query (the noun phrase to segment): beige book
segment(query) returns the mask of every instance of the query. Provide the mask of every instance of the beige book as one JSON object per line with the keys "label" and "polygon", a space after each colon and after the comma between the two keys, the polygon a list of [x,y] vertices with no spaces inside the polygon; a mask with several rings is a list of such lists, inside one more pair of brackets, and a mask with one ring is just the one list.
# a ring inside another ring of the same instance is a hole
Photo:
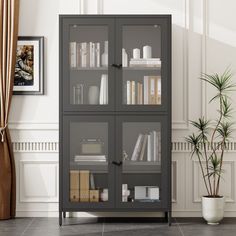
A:
{"label": "beige book", "polygon": [[149,104],[155,104],[155,76],[150,76],[149,79],[148,84],[149,82],[149,94],[148,92],[149,96]]}
{"label": "beige book", "polygon": [[99,202],[99,190],[90,190],[89,192],[89,196],[90,202]]}
{"label": "beige book", "polygon": [[131,81],[131,104],[134,105],[136,104],[135,98],[136,98],[135,83],[135,81]]}
{"label": "beige book", "polygon": [[143,84],[140,84],[140,104],[143,104]]}
{"label": "beige book", "polygon": [[79,171],[77,170],[70,170],[70,190],[78,190],[79,188]]}
{"label": "beige book", "polygon": [[80,202],[89,202],[89,189],[85,190],[84,189],[80,189],[79,193],[80,195]]}
{"label": "beige book", "polygon": [[80,190],[89,190],[89,170],[81,170],[80,173]]}
{"label": "beige book", "polygon": [[79,189],[75,190],[70,190],[70,201],[73,202],[79,202]]}

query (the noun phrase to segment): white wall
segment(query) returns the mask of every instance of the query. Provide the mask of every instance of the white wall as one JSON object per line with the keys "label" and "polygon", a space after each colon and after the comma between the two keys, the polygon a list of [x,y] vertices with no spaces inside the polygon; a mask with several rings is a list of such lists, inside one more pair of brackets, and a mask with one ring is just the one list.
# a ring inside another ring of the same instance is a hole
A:
{"label": "white wall", "polygon": [[[173,115],[172,128],[173,156],[173,208],[175,216],[200,216],[200,196],[204,191],[197,162],[189,158],[189,150],[184,141],[184,136],[190,132],[189,119],[194,119],[202,115],[215,118],[214,106],[209,106],[208,101],[211,95],[212,91],[197,79],[201,73],[222,72],[229,64],[236,72],[236,25],[234,20],[236,4],[234,0],[223,1],[219,0],[103,0],[42,0],[38,1],[20,0],[20,15],[19,36],[45,36],[45,96],[14,96],[11,110],[10,125],[14,145],[17,174],[17,216],[34,216],[57,215],[58,203],[58,69],[58,14],[140,14],[173,14],[172,41],[173,48],[172,59],[173,71],[172,75]],[[235,144],[226,155],[224,179],[225,183],[222,184],[222,192],[227,196],[226,216],[236,216],[236,175]],[[236,101],[236,94],[233,99]]]}

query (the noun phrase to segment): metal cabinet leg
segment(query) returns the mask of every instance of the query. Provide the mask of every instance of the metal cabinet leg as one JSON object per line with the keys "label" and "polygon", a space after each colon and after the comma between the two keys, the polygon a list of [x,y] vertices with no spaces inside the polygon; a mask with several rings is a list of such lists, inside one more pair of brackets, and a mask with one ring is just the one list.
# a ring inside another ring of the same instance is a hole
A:
{"label": "metal cabinet leg", "polygon": [[59,211],[59,226],[62,226],[62,211]]}
{"label": "metal cabinet leg", "polygon": [[172,212],[170,210],[168,213],[168,223],[170,227],[172,223]]}
{"label": "metal cabinet leg", "polygon": [[63,218],[66,218],[66,213],[67,212],[63,211]]}
{"label": "metal cabinet leg", "polygon": [[165,217],[164,215],[165,221],[166,222],[168,222],[168,212],[165,212]]}

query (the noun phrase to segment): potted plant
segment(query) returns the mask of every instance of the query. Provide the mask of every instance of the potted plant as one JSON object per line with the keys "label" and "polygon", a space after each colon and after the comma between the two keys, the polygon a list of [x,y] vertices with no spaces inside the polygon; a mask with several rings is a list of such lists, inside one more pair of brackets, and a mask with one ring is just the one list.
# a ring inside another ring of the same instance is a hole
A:
{"label": "potted plant", "polygon": [[196,128],[196,132],[186,137],[186,141],[192,146],[191,157],[196,156],[198,160],[207,195],[202,197],[202,214],[204,219],[210,224],[218,224],[223,217],[224,211],[224,197],[219,193],[223,169],[223,163],[225,151],[227,150],[227,143],[228,143],[232,133],[232,109],[229,94],[235,88],[235,84],[232,81],[232,73],[227,69],[224,73],[220,75],[216,73],[211,75],[204,73],[200,79],[207,82],[210,85],[215,88],[216,92],[214,96],[209,102],[216,102],[218,107],[218,114],[216,120],[208,120],[204,117],[199,118],[197,121],[189,121]]}

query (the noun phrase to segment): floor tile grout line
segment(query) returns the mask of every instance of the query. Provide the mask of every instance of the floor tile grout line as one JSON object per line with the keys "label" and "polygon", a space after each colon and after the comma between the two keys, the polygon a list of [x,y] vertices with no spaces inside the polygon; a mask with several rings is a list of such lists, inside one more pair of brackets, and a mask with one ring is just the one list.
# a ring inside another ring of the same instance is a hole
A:
{"label": "floor tile grout line", "polygon": [[34,218],[32,218],[32,219],[26,227],[24,231],[22,232],[21,236],[25,235],[24,234],[32,224],[34,220]]}
{"label": "floor tile grout line", "polygon": [[104,232],[105,224],[103,221],[102,228],[102,236],[104,236]]}
{"label": "floor tile grout line", "polygon": [[179,224],[180,223],[178,223],[176,218],[174,218],[176,223],[177,223],[178,228],[180,231],[182,236],[184,236],[184,234]]}

